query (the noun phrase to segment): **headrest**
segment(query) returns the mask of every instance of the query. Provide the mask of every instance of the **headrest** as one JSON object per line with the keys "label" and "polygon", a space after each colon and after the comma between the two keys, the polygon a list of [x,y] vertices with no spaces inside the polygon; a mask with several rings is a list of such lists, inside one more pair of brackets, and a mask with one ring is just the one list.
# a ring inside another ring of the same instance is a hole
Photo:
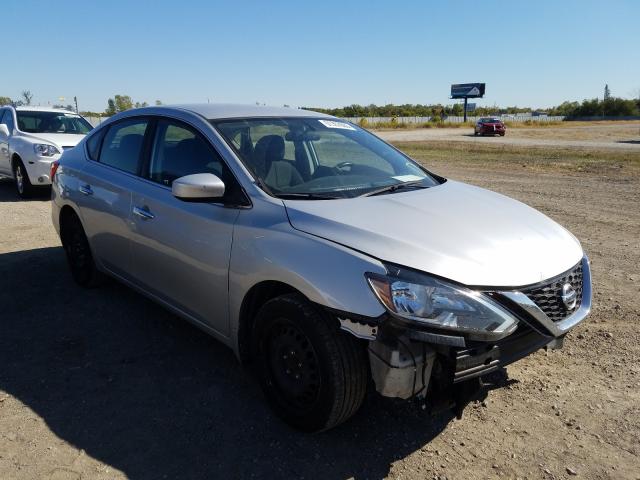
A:
{"label": "headrest", "polygon": [[139,154],[143,139],[143,135],[139,134],[127,134],[122,137],[120,141],[119,150],[122,151],[126,151],[131,154]]}
{"label": "headrest", "polygon": [[284,159],[285,147],[284,140],[281,136],[277,135],[268,135],[261,138],[258,142],[256,146],[256,150],[260,150],[264,149],[266,158],[272,161],[279,161]]}

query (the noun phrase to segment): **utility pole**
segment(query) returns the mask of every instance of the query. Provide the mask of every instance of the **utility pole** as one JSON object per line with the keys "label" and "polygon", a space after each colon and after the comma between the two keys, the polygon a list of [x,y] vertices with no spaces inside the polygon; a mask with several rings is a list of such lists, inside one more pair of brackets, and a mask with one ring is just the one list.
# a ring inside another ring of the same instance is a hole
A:
{"label": "utility pole", "polygon": [[465,124],[467,120],[467,107],[468,97],[465,96],[464,99],[464,114],[463,112],[464,118],[463,116]]}
{"label": "utility pole", "polygon": [[79,113],[78,106],[77,98],[78,97],[74,96],[74,100],[75,104],[76,113]]}

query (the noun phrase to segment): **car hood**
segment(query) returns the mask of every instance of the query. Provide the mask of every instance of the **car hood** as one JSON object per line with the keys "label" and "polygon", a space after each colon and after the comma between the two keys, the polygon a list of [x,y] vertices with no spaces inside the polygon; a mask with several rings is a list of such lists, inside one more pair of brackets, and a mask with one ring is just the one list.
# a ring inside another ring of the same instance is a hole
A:
{"label": "car hood", "polygon": [[52,143],[56,145],[62,147],[75,146],[86,136],[81,134],[72,134],[50,133],[30,133],[28,134],[24,135],[35,143],[42,141],[48,143]]}
{"label": "car hood", "polygon": [[284,200],[285,206],[293,228],[349,247],[385,261],[413,268],[471,286],[506,287],[524,286],[548,279],[573,267],[584,255],[577,239],[565,229],[538,211],[520,202],[481,188],[453,181],[448,181],[436,187],[377,196],[335,200]]}

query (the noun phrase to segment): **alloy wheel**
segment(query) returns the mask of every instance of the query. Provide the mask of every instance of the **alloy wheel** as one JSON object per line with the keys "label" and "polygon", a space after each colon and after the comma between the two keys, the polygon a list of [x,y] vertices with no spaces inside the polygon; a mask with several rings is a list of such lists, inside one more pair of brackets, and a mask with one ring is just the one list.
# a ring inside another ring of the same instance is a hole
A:
{"label": "alloy wheel", "polygon": [[16,167],[15,171],[15,175],[16,185],[19,193],[22,194],[24,193],[24,178],[22,170],[22,167],[19,163]]}

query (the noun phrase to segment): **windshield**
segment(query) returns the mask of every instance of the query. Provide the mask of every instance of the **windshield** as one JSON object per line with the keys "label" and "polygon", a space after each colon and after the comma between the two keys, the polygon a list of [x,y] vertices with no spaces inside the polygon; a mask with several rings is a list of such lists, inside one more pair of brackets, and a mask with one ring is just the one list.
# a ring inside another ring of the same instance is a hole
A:
{"label": "windshield", "polygon": [[481,118],[480,121],[482,123],[499,123],[500,121],[500,119],[496,118]]}
{"label": "windshield", "polygon": [[61,112],[27,111],[17,111],[18,130],[29,133],[38,133],[87,134],[93,127],[83,118],[77,114]]}
{"label": "windshield", "polygon": [[[220,120],[211,122],[234,149],[244,163],[271,193],[281,197],[314,199],[327,198],[342,198],[360,196],[388,187],[407,184],[417,188],[434,186],[440,183],[413,161],[368,132],[352,124],[328,119],[308,118],[254,118],[238,120]],[[388,193],[401,190],[391,187]]]}

